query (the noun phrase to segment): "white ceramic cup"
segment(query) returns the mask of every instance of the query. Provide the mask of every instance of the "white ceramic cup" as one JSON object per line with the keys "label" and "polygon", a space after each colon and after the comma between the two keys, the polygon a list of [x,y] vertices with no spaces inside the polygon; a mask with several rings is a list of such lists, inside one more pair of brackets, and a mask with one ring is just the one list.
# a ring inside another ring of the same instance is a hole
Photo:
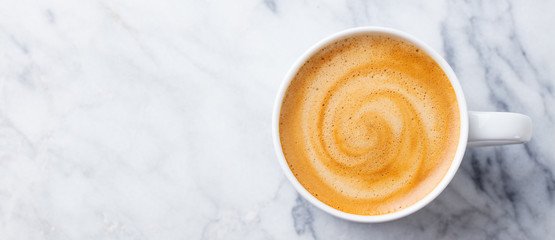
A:
{"label": "white ceramic cup", "polygon": [[[427,205],[442,192],[453,178],[460,165],[467,146],[488,146],[523,143],[530,140],[532,132],[532,123],[529,117],[521,114],[501,112],[478,112],[468,111],[464,94],[456,75],[447,62],[436,52],[432,48],[408,34],[394,29],[379,27],[362,27],[345,30],[332,35],[315,44],[296,61],[287,73],[279,90],[274,104],[272,129],[274,144],[279,162],[286,176],[300,194],[311,203],[326,212],[337,217],[358,222],[382,222],[394,220],[411,214]],[[427,195],[411,206],[395,212],[382,215],[359,215],[343,212],[326,205],[308,192],[297,180],[288,165],[282,150],[279,132],[279,117],[284,94],[298,70],[308,58],[328,44],[337,40],[347,38],[351,36],[365,33],[391,35],[409,41],[423,50],[439,64],[449,79],[455,91],[460,111],[460,136],[457,150],[451,165],[446,174],[437,186]]]}

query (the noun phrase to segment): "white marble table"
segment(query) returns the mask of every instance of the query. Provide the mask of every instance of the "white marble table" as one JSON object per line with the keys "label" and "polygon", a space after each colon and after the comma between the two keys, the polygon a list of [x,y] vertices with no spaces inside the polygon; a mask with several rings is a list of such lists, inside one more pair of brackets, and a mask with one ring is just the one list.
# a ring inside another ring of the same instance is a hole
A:
{"label": "white marble table", "polygon": [[[5,0],[0,9],[0,239],[383,239],[552,239],[555,234],[555,14],[555,1],[402,1],[292,1],[270,0],[248,1],[57,1]],[[409,32],[432,46],[450,62],[461,81],[471,110],[520,112],[532,117],[534,125],[533,141],[525,145],[469,149],[458,173],[446,190],[431,204],[415,214],[401,220],[379,224],[352,223],[335,218],[310,205],[298,195],[283,175],[275,158],[270,129],[272,104],[283,76],[295,59],[312,44],[330,34],[351,27],[368,25],[387,26]]]}

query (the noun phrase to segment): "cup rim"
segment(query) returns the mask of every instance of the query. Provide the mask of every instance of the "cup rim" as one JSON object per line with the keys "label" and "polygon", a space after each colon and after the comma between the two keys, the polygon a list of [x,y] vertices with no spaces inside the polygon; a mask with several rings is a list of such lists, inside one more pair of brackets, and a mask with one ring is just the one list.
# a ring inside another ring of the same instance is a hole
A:
{"label": "cup rim", "polygon": [[[451,67],[439,54],[428,45],[409,34],[395,29],[383,27],[371,26],[346,29],[331,35],[319,41],[302,54],[290,68],[282,82],[274,103],[272,122],[272,131],[274,146],[278,160],[283,171],[287,178],[301,196],[320,209],[334,216],[347,220],[358,222],[372,223],[392,221],[409,215],[423,208],[438,196],[443,191],[453,178],[461,163],[466,148],[468,136],[468,111],[464,95],[458,79]],[[451,165],[445,175],[436,187],[426,196],[410,206],[398,211],[381,215],[359,215],[340,211],[326,204],[319,200],[307,191],[294,175],[288,165],[282,149],[279,132],[279,117],[285,92],[299,69],[305,61],[319,50],[331,42],[344,38],[360,34],[377,34],[375,33],[395,36],[410,42],[414,44],[424,51],[435,60],[445,73],[450,81],[456,95],[459,107],[460,129],[459,141],[455,155]]]}

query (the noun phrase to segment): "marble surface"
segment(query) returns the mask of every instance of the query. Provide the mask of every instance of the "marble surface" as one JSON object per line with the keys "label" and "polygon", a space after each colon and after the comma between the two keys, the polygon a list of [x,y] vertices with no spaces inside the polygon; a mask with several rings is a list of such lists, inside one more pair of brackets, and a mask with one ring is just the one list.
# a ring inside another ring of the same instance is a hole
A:
{"label": "marble surface", "polygon": [[[4,0],[0,9],[0,239],[413,239],[550,239],[555,235],[555,32],[555,1],[283,1],[279,0],[241,1],[60,1]],[[451,64],[459,77],[471,110],[520,112],[532,116],[534,127],[532,142],[524,145],[469,149],[454,180],[434,202],[415,214],[401,220],[378,224],[360,224],[337,219],[312,206],[298,195],[282,173],[274,153],[270,129],[273,100],[283,77],[296,58],[310,46],[327,35],[351,27],[369,25],[393,27],[407,32],[430,44]]]}

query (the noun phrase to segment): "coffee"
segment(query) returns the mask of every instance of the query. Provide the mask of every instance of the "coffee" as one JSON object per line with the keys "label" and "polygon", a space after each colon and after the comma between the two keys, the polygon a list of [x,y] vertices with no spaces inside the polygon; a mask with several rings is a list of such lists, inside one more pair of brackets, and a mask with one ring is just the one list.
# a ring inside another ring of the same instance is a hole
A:
{"label": "coffee", "polygon": [[393,36],[377,34],[360,34],[330,43],[312,55],[299,69],[287,89],[282,103],[279,120],[279,132],[283,153],[292,172],[305,189],[322,202],[340,211],[361,215],[377,215],[391,213],[410,206],[427,195],[437,186],[448,170],[457,150],[460,128],[459,108],[454,90],[449,80],[439,65],[421,49],[407,41]]}

